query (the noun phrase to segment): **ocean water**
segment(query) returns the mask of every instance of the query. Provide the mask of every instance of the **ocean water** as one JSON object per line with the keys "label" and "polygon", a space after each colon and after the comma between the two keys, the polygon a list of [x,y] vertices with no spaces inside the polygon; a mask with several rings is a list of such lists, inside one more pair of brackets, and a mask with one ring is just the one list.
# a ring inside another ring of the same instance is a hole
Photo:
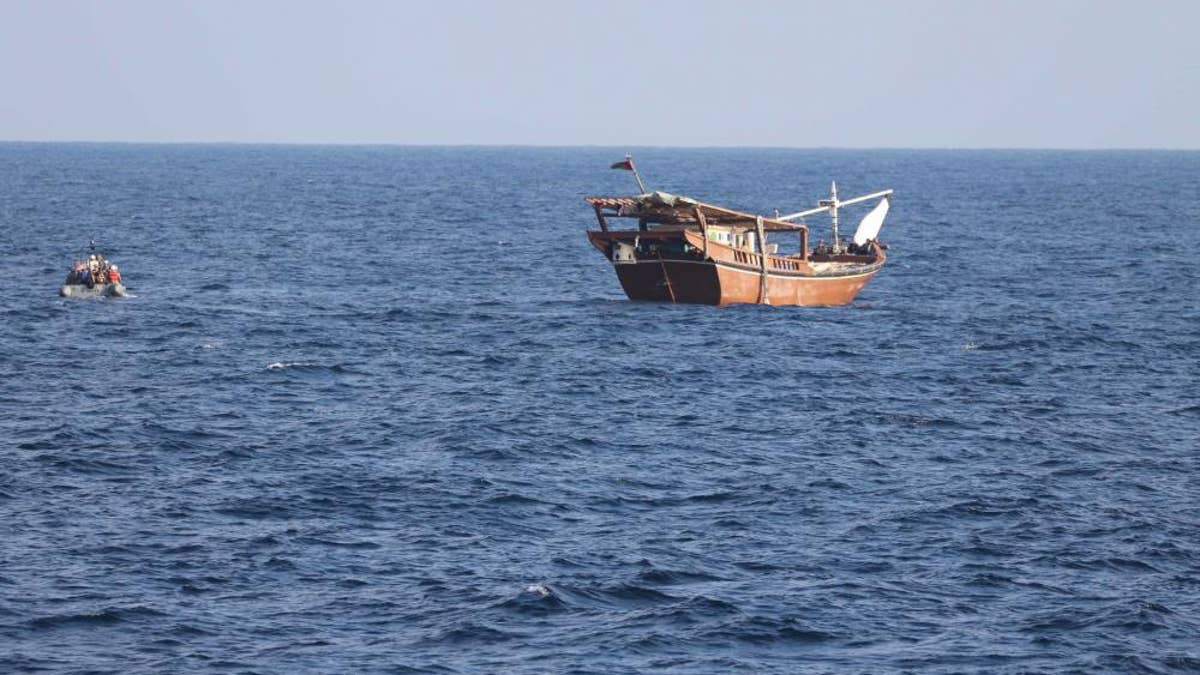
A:
{"label": "ocean water", "polygon": [[[882,238],[891,245],[889,263],[848,308],[702,307],[627,302],[609,265],[583,237],[595,221],[584,195],[629,193],[630,174],[607,169],[626,148],[466,148],[0,144],[0,242],[10,283],[0,305],[0,672],[763,673],[1200,672],[1200,152],[908,151],[633,149],[648,186],[763,213],[810,207],[836,179],[842,197],[892,187],[897,193]],[[92,301],[58,299],[57,286],[90,238],[120,264],[134,298]]]}

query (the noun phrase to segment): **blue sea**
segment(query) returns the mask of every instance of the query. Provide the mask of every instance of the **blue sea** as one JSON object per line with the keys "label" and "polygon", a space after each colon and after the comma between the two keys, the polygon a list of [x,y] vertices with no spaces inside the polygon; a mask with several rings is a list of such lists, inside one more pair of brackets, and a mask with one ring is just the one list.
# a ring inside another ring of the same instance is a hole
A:
{"label": "blue sea", "polygon": [[[631,174],[608,169],[628,148],[368,147],[0,143],[0,244],[9,285],[0,300],[0,673],[1170,673],[1200,670],[1200,152],[631,149],[648,187],[766,214],[812,207],[836,179],[841,197],[896,188],[883,236],[890,261],[849,307],[681,306],[627,301],[608,262],[584,238],[596,220],[583,196],[632,192]],[[92,240],[121,267],[133,298],[85,301],[56,296],[68,268]],[[808,220],[827,239],[827,219]]]}

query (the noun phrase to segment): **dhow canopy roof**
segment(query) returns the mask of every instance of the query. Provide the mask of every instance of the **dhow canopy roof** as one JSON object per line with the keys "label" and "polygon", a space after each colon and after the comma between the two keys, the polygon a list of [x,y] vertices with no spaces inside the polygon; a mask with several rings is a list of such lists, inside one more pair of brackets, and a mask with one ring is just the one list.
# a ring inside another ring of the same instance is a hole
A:
{"label": "dhow canopy roof", "polygon": [[[644,219],[648,223],[685,226],[698,225],[697,208],[702,213],[707,224],[717,225],[753,227],[759,216],[700,202],[691,198],[660,192],[655,192],[637,196],[617,197],[591,196],[585,200],[599,209],[604,216]],[[774,220],[763,216],[764,231],[793,231],[807,229],[805,225]]]}

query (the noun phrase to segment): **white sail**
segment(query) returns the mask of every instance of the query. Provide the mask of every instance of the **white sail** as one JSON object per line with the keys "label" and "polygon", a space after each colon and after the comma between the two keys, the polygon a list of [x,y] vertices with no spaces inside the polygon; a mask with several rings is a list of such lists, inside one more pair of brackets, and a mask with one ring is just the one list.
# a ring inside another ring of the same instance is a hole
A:
{"label": "white sail", "polygon": [[884,197],[879,204],[860,221],[853,240],[855,244],[860,246],[864,244],[869,240],[876,239],[889,209],[890,199]]}

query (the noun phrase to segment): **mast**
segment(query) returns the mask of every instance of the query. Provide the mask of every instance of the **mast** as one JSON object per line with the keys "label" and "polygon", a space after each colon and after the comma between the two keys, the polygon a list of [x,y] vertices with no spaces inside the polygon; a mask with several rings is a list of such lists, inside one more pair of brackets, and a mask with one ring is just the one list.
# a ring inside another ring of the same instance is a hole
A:
{"label": "mast", "polygon": [[[829,200],[821,200],[818,207],[778,217],[776,220],[787,222],[830,210],[830,205]],[[893,194],[894,190],[890,189],[881,191],[846,200],[838,200],[838,208],[850,205],[873,199],[887,196]]]}
{"label": "mast", "polygon": [[819,200],[818,205],[822,207],[828,207],[830,211],[832,219],[832,239],[833,253],[837,254],[841,252],[839,233],[839,226],[838,213],[839,203],[837,198],[836,181],[833,181],[831,188],[831,199],[827,200]]}
{"label": "mast", "polygon": [[840,244],[838,211],[842,207],[878,198],[886,198],[893,194],[892,189],[877,192],[845,200],[839,200],[837,196],[836,181],[831,184],[831,198],[826,200],[819,200],[816,208],[806,210],[786,215],[776,218],[777,221],[786,222],[792,221],[822,212],[829,211],[832,217],[833,253],[841,253],[843,249]]}
{"label": "mast", "polygon": [[610,168],[631,171],[639,189],[639,194],[647,194],[642,180],[634,164],[631,154],[626,154],[623,161],[612,164]]}
{"label": "mast", "polygon": [[646,190],[634,163],[631,155],[627,153],[625,161],[627,162],[631,172],[632,172],[639,189],[639,194],[646,194]]}

